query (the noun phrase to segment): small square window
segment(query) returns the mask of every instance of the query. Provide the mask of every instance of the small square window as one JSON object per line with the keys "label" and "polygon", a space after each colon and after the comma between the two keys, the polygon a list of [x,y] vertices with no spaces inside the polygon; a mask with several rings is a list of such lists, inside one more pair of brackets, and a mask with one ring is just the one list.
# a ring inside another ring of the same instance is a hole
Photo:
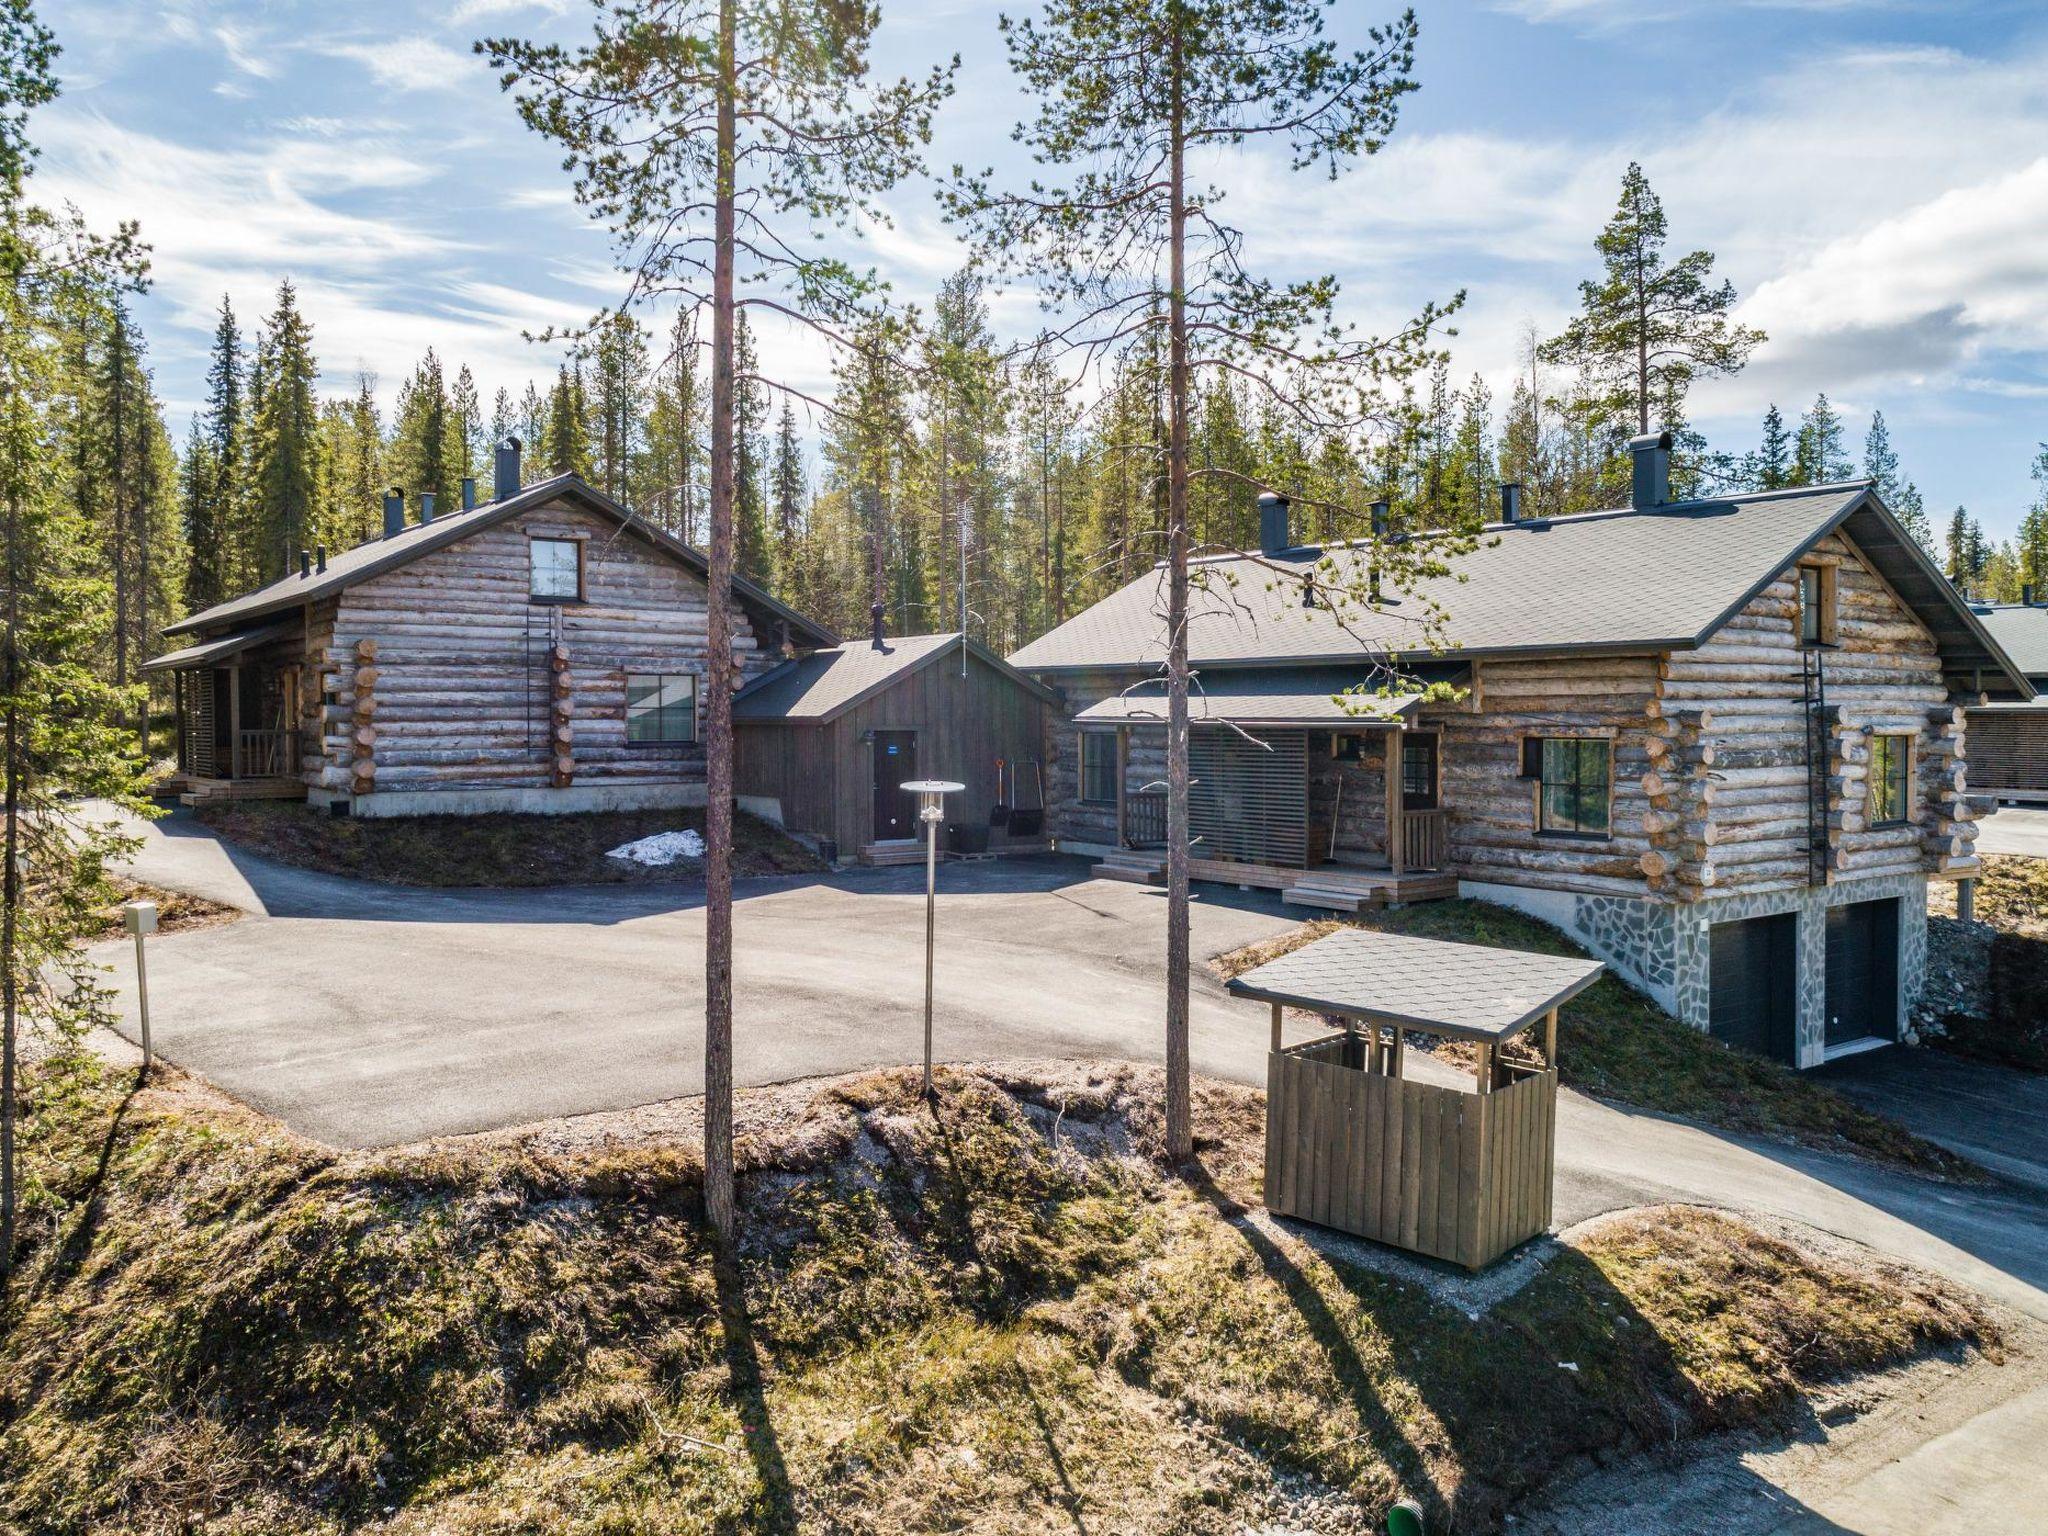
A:
{"label": "small square window", "polygon": [[694,674],[626,674],[626,740],[630,744],[690,743],[696,739],[696,687]]}
{"label": "small square window", "polygon": [[1873,826],[1897,825],[1909,820],[1911,800],[1911,737],[1901,734],[1883,734],[1872,737],[1869,773],[1870,797],[1869,820]]}
{"label": "small square window", "polygon": [[1082,801],[1088,803],[1115,803],[1117,797],[1116,740],[1114,733],[1106,731],[1085,731],[1079,736],[1080,776],[1080,792]]}
{"label": "small square window", "polygon": [[581,600],[582,593],[581,540],[535,538],[530,541],[530,596],[536,600],[557,602]]}

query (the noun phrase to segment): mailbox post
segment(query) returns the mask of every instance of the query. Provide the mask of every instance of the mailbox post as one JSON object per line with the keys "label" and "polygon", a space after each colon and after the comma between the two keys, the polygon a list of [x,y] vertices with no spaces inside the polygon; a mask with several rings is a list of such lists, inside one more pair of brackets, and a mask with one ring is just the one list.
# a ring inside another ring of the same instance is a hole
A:
{"label": "mailbox post", "polygon": [[125,927],[135,938],[136,967],[141,1041],[143,1056],[142,1076],[148,1077],[153,1058],[146,973],[145,936],[157,930],[158,910],[154,902],[134,901],[123,905]]}
{"label": "mailbox post", "polygon": [[902,783],[899,788],[919,796],[919,818],[925,828],[927,847],[927,891],[925,961],[923,1092],[928,1101],[932,1096],[934,958],[935,946],[935,894],[936,834],[944,816],[942,799],[946,794],[963,791],[964,784],[951,781],[923,780]]}

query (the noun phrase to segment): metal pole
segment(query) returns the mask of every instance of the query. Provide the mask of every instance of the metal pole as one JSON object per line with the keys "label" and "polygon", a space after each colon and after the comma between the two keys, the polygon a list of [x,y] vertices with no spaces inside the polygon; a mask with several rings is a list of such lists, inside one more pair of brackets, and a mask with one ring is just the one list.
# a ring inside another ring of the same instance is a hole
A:
{"label": "metal pole", "polygon": [[924,1052],[923,1091],[928,1101],[933,1097],[933,1007],[934,983],[935,914],[936,820],[926,816],[927,850],[927,894],[925,947]]}
{"label": "metal pole", "polygon": [[152,1048],[149,1003],[146,977],[145,934],[139,927],[135,934],[136,963],[141,1041],[143,1056],[142,1075],[147,1078],[152,1064]]}

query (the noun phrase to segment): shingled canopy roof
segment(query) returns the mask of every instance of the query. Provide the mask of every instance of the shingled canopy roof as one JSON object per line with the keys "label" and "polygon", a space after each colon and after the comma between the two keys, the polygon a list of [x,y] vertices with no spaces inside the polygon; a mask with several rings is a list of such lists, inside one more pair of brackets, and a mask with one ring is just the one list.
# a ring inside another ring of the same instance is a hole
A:
{"label": "shingled canopy roof", "polygon": [[[1327,554],[1340,568],[1336,582],[1362,586],[1363,546],[1303,547],[1272,557],[1242,554],[1202,561],[1209,588],[1190,593],[1189,658],[1200,667],[1319,665],[1355,660],[1362,651],[1414,657],[1428,654],[1420,623],[1425,597],[1443,606],[1446,644],[1464,657],[1695,649],[1802,554],[1835,530],[1845,534],[1933,632],[1949,673],[2032,696],[2022,673],[1873,492],[1863,481],[1490,526],[1480,548],[1449,561],[1453,574],[1424,581],[1415,596],[1391,592],[1382,611],[1302,605],[1302,582]],[[1012,655],[1014,666],[1040,672],[1156,665],[1164,660],[1163,570],[1154,569]]]}
{"label": "shingled canopy roof", "polygon": [[[848,642],[796,658],[760,676],[735,695],[733,713],[736,722],[822,723],[837,717],[914,672],[949,656],[957,658],[963,639],[958,632],[884,638],[879,647],[872,641]],[[1050,689],[1019,672],[971,638],[965,642],[969,652],[1037,698],[1049,703],[1057,700]]]}
{"label": "shingled canopy roof", "polygon": [[[518,514],[560,500],[616,521],[624,531],[648,542],[702,577],[709,571],[704,554],[644,520],[571,472],[528,485],[514,495],[436,517],[429,523],[410,522],[399,533],[369,541],[330,557],[324,570],[292,575],[166,626],[164,634],[201,633],[245,625],[331,595],[473,535]],[[833,644],[837,635],[786,606],[750,581],[734,576],[734,596],[751,616],[767,621],[770,628],[786,623],[797,644]]]}
{"label": "shingled canopy roof", "polygon": [[2048,679],[2048,607],[2015,605],[1985,605],[1975,607],[1974,611],[1985,629],[2021,671],[2036,679]]}

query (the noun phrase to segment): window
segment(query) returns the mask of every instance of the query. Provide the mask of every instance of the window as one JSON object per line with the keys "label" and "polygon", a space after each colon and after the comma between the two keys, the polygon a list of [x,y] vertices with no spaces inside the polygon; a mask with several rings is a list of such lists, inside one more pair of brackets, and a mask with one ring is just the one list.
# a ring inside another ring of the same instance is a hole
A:
{"label": "window", "polygon": [[535,538],[530,541],[530,595],[534,600],[555,602],[578,601],[582,598],[581,540]]}
{"label": "window", "polygon": [[1876,826],[1900,824],[1908,820],[1911,795],[1911,759],[1912,737],[1901,734],[1883,734],[1872,737],[1869,777],[1870,787],[1869,821]]}
{"label": "window", "polygon": [[1434,810],[1437,805],[1437,756],[1438,738],[1433,734],[1415,734],[1403,733],[1401,737],[1401,784],[1403,807],[1408,810]]}
{"label": "window", "polygon": [[695,676],[687,674],[626,674],[626,739],[629,744],[686,743],[696,740]]}
{"label": "window", "polygon": [[1079,736],[1080,794],[1083,803],[1115,803],[1117,796],[1117,750],[1115,733],[1106,731],[1085,731]]}
{"label": "window", "polygon": [[1537,746],[1540,774],[1537,789],[1537,824],[1539,832],[1566,836],[1605,837],[1609,834],[1610,772],[1610,742],[1597,738],[1531,738]]}
{"label": "window", "polygon": [[1803,565],[1798,568],[1798,635],[1800,643],[1807,646],[1832,645],[1836,642],[1836,572],[1833,566]]}

